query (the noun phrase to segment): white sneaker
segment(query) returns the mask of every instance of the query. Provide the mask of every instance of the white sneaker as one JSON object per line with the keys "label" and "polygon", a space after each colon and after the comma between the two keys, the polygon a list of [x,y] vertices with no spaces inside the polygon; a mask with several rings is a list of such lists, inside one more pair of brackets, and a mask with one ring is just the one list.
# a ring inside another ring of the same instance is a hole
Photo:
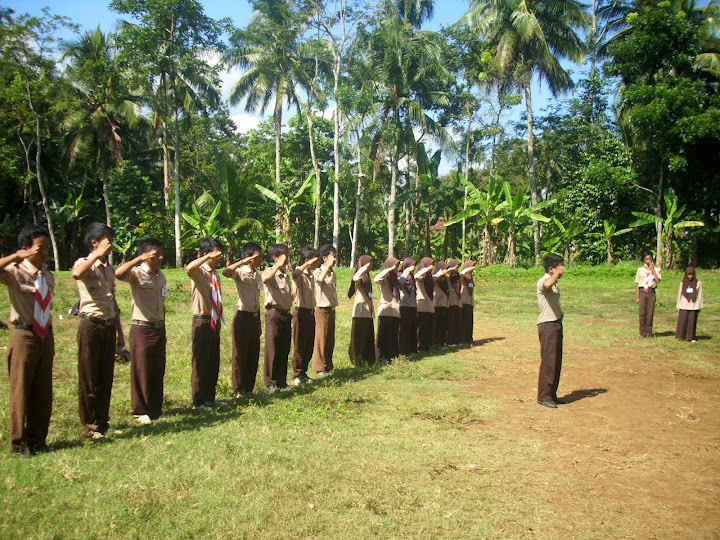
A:
{"label": "white sneaker", "polygon": [[214,401],[213,404],[213,406],[218,407],[224,407],[228,405],[229,404],[225,401]]}
{"label": "white sneaker", "polygon": [[294,377],[291,382],[292,385],[297,387],[298,386],[302,385],[305,381],[300,377]]}
{"label": "white sneaker", "polygon": [[329,376],[330,375],[329,372],[325,371],[319,371],[321,372],[317,372],[316,375],[319,378],[325,378]]}
{"label": "white sneaker", "polygon": [[148,415],[138,415],[135,417],[138,422],[143,425],[151,425],[153,422]]}
{"label": "white sneaker", "polygon": [[210,407],[206,405],[196,405],[191,408],[194,410],[205,412],[208,412],[212,410],[211,407]]}
{"label": "white sneaker", "polygon": [[276,394],[279,392],[279,388],[275,385],[271,385],[267,387],[267,389],[269,394]]}
{"label": "white sneaker", "polygon": [[98,440],[104,438],[104,434],[98,431],[89,431],[87,435],[87,437],[93,440]]}

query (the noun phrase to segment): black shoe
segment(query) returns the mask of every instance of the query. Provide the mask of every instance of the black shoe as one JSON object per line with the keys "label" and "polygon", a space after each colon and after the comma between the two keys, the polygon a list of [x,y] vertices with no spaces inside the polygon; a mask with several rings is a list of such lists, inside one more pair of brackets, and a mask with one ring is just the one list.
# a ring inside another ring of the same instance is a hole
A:
{"label": "black shoe", "polygon": [[26,450],[22,450],[14,452],[14,455],[16,459],[25,460],[30,459],[30,453]]}
{"label": "black shoe", "polygon": [[44,444],[42,445],[34,446],[30,447],[30,453],[33,455],[43,453],[48,453],[51,451],[50,447]]}
{"label": "black shoe", "polygon": [[537,401],[538,404],[549,408],[556,408],[559,406],[553,401]]}
{"label": "black shoe", "polygon": [[562,405],[567,404],[565,403],[567,402],[562,399],[555,398],[554,402],[559,405]]}

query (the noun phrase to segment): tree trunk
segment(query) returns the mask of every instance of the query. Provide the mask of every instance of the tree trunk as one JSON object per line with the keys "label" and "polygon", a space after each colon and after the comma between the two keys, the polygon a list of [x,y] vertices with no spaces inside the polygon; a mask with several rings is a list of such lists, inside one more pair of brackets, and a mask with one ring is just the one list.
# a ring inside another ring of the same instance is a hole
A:
{"label": "tree trunk", "polygon": [[164,72],[161,76],[161,86],[163,94],[162,98],[164,105],[164,107],[160,114],[161,122],[162,153],[163,155],[163,180],[164,184],[163,193],[163,200],[166,209],[169,208],[170,194],[169,154],[167,142],[169,132],[167,118],[168,103],[167,102],[167,86],[166,75]]}
{"label": "tree trunk", "polygon": [[357,250],[358,228],[360,210],[362,199],[362,180],[363,176],[362,167],[362,158],[360,144],[358,140],[357,155],[358,153],[358,176],[356,196],[356,200],[355,215],[353,223],[353,232],[351,240],[351,258],[350,267],[355,269]]}
{"label": "tree trunk", "polygon": [[[533,118],[532,111],[532,103],[530,83],[530,76],[524,86],[526,106],[528,141],[528,173],[531,195],[531,204],[534,205],[538,203],[538,190],[535,175],[534,152]],[[536,266],[540,264],[540,226],[538,221],[533,218],[533,231],[534,247]]]}
{"label": "tree trunk", "polygon": [[[333,143],[334,161],[333,203],[333,244],[336,250],[340,250],[339,241],[339,198],[340,154],[339,146],[340,130],[340,111],[338,103],[336,99],[336,106],[334,116],[334,139]],[[340,54],[335,54],[333,70],[334,80],[334,94],[336,97],[339,87],[341,61]],[[335,253],[339,256],[339,251]]]}
{"label": "tree trunk", "polygon": [[[282,77],[278,84],[273,117],[275,132],[275,179],[276,191],[279,193],[281,182],[281,139],[282,117],[282,99],[281,92],[284,85],[284,80]],[[276,238],[286,243],[289,243],[289,223],[284,215],[285,205],[278,205],[277,208],[278,213],[276,221]]]}
{"label": "tree trunk", "polygon": [[[663,245],[662,241],[663,225],[662,219],[660,219],[656,223],[656,265],[661,268],[663,267]],[[655,214],[657,218],[662,218],[662,205],[664,189],[664,167],[661,166],[659,178],[659,182],[655,208]]]}
{"label": "tree trunk", "polygon": [[609,265],[613,264],[614,260],[613,255],[613,247],[612,242],[611,240],[607,240],[607,261],[608,265]]}
{"label": "tree trunk", "polygon": [[181,234],[181,224],[180,220],[181,212],[180,186],[179,163],[180,136],[178,112],[177,105],[174,108],[174,151],[173,155],[174,161],[174,188],[175,202],[174,223],[175,245],[175,262],[176,268],[182,268],[182,256],[180,240]]}
{"label": "tree trunk", "polygon": [[314,240],[313,247],[317,250],[320,246],[320,228],[321,206],[321,172],[317,161],[314,144],[313,123],[309,96],[306,113],[307,119],[310,150],[312,164],[316,179],[316,185],[315,192],[316,200],[315,209]]}
{"label": "tree trunk", "polygon": [[[470,164],[469,154],[470,150],[470,142],[471,116],[468,112],[468,122],[466,130],[465,160],[465,170],[466,180],[470,182],[470,174],[469,170]],[[463,218],[462,223],[462,242],[463,260],[465,257],[466,249],[467,245],[466,240],[466,218]],[[468,190],[466,186],[464,190],[463,207],[464,212],[467,208],[467,198]]]}
{"label": "tree trunk", "polygon": [[396,150],[391,158],[391,182],[387,217],[388,231],[388,257],[394,257],[395,229],[395,212],[394,205],[396,197],[396,188],[398,173],[397,150]]}

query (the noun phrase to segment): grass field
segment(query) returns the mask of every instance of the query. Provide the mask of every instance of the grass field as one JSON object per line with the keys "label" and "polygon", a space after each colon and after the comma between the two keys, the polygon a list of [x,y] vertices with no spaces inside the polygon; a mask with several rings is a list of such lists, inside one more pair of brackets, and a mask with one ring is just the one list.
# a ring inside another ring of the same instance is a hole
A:
{"label": "grass field", "polygon": [[[7,375],[0,377],[0,460],[2,470],[0,538],[89,538],[703,538],[719,538],[720,452],[720,273],[698,270],[705,289],[706,306],[699,319],[697,344],[674,340],[675,302],[681,272],[664,272],[658,292],[654,340],[638,340],[633,266],[570,268],[561,283],[565,323],[565,354],[560,393],[569,403],[554,412],[534,404],[539,357],[534,286],[542,271],[494,267],[476,271],[475,347],[464,349],[444,349],[399,360],[389,367],[352,368],[347,357],[351,303],[346,297],[350,270],[339,269],[341,300],[338,316],[334,374],[320,383],[269,396],[259,373],[254,396],[233,400],[230,379],[230,332],[224,328],[218,397],[231,403],[207,414],[191,410],[189,282],[183,271],[168,270],[169,294],[167,309],[168,355],[164,417],[151,426],[139,426],[130,415],[129,365],[116,365],[109,436],[101,441],[84,441],[77,413],[76,318],[65,315],[78,294],[69,272],[58,273],[54,315],[56,343],[53,415],[48,442],[54,451],[25,461],[14,460],[9,450]],[[232,281],[223,279],[224,305],[229,313],[236,297]],[[125,320],[129,312],[129,287],[120,282],[118,296]],[[0,297],[0,318],[8,317],[7,295]],[[10,332],[0,332],[0,348],[5,351]]]}

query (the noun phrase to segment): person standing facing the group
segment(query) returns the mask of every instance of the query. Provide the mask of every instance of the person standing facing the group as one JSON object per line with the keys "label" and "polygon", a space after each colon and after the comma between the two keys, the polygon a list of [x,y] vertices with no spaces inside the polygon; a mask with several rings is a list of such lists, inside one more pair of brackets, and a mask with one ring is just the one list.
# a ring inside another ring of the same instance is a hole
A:
{"label": "person standing facing the group", "polygon": [[429,257],[424,257],[420,262],[415,276],[417,296],[417,335],[418,347],[420,351],[428,351],[433,343],[433,318],[435,310],[433,305],[435,288],[435,281],[432,273],[434,261]]}
{"label": "person standing facing the group", "polygon": [[399,284],[397,273],[400,261],[393,257],[388,257],[384,263],[379,273],[375,276],[374,280],[380,287],[380,299],[378,307],[378,326],[376,348],[376,357],[378,361],[390,362],[399,355],[399,344],[398,340],[400,319],[399,299],[400,301]]}
{"label": "person standing facing the group", "polygon": [[80,298],[78,315],[81,319],[78,325],[77,339],[78,347],[78,380],[79,414],[88,438],[101,439],[109,429],[109,412],[114,375],[114,358],[116,345],[123,347],[124,341],[120,320],[120,314],[115,295],[115,272],[108,259],[113,247],[114,230],[102,223],[95,222],[88,227],[84,240],[90,252],[88,256],[79,258],[73,265],[72,276],[76,281]]}
{"label": "person standing facing the group", "polygon": [[539,315],[537,322],[538,334],[541,346],[541,362],[538,380],[537,401],[540,405],[551,408],[557,408],[559,401],[557,395],[562,364],[563,342],[563,313],[560,306],[560,292],[557,282],[564,275],[565,271],[563,258],[555,254],[549,254],[544,257],[543,264],[546,273],[538,280],[536,287]]}
{"label": "person standing facing the group", "polygon": [[473,321],[474,299],[474,284],[473,273],[475,266],[474,261],[464,261],[463,268],[460,272],[460,285],[461,291],[460,296],[462,327],[462,342],[467,345],[473,345]]}
{"label": "person standing facing the group", "polygon": [[138,256],[117,268],[115,278],[129,283],[131,291],[131,314],[132,320],[129,334],[131,365],[131,373],[130,377],[132,413],[139,423],[147,426],[162,415],[162,410],[166,361],[165,303],[168,293],[166,279],[161,269],[163,257],[162,242],[153,238],[140,241],[138,245]]}
{"label": "person standing facing the group", "polygon": [[642,256],[644,265],[637,269],[635,280],[636,286],[636,302],[639,306],[639,333],[641,338],[652,338],[652,332],[654,311],[656,302],[656,289],[657,285],[661,280],[661,270],[655,267],[652,254],[648,251],[645,251]]}
{"label": "person standing facing the group", "polygon": [[348,298],[355,296],[352,314],[352,320],[351,335],[348,353],[351,363],[356,366],[364,364],[374,364],[376,360],[374,324],[374,312],[372,288],[372,282],[369,274],[373,260],[371,256],[364,254],[359,257],[354,274],[352,277],[348,292]]}
{"label": "person standing facing the group", "polygon": [[8,425],[12,452],[20,459],[26,459],[32,454],[49,450],[46,443],[52,409],[52,374],[54,355],[54,339],[51,314],[55,281],[51,272],[44,268],[49,248],[49,233],[46,228],[36,225],[26,225],[18,235],[18,251],[6,257],[0,258],[0,282],[8,287],[10,310],[10,321],[14,326],[8,349],[9,388],[10,392]]}
{"label": "person standing facing the group", "polygon": [[316,308],[315,313],[315,334],[313,368],[319,377],[327,377],[334,368],[333,359],[335,342],[336,308],[339,304],[337,292],[337,276],[334,270],[336,259],[336,248],[331,244],[327,244],[320,247],[319,254],[322,259],[322,265],[314,271]]}
{"label": "person standing facing the group", "polygon": [[211,407],[225,405],[224,402],[216,401],[216,388],[219,374],[220,360],[220,328],[225,322],[222,305],[220,282],[216,270],[221,261],[223,246],[220,241],[212,237],[205,237],[199,241],[199,256],[184,267],[191,280],[191,307],[193,315],[192,334],[192,364],[191,385],[193,409],[208,411]]}
{"label": "person standing facing the group", "polygon": [[696,340],[696,329],[699,312],[703,307],[703,293],[702,282],[697,279],[694,267],[687,267],[679,288],[676,306],[678,310],[678,319],[676,329],[676,339],[689,341],[695,344]]}
{"label": "person standing facing the group", "polygon": [[416,260],[410,257],[404,259],[400,272],[399,281],[400,303],[399,353],[402,355],[408,355],[417,353],[417,301],[416,284],[414,276],[414,272],[416,264]]}
{"label": "person standing facing the group", "polygon": [[265,298],[264,303],[266,308],[264,378],[265,384],[270,394],[275,394],[282,388],[287,388],[287,366],[291,343],[292,319],[290,312],[292,305],[292,293],[286,266],[289,261],[289,250],[285,244],[276,244],[269,247],[268,253],[273,262],[272,266],[265,269],[262,275],[262,281],[265,291]]}
{"label": "person standing facing the group", "polygon": [[262,249],[256,242],[248,242],[242,247],[241,254],[242,259],[226,267],[223,271],[223,275],[234,280],[237,293],[237,310],[233,320],[232,341],[232,355],[231,359],[233,392],[236,397],[252,393],[254,389],[259,362],[261,328],[260,315],[260,291],[262,287],[261,277],[257,271],[262,261]]}
{"label": "person standing facing the group", "polygon": [[315,342],[315,278],[312,272],[316,267],[319,256],[318,251],[308,245],[300,251],[300,264],[292,271],[292,278],[295,284],[293,295],[296,307],[292,318],[294,350],[292,358],[292,366],[293,374],[292,385],[297,386],[312,382],[308,376],[307,372],[313,353],[313,349]]}

